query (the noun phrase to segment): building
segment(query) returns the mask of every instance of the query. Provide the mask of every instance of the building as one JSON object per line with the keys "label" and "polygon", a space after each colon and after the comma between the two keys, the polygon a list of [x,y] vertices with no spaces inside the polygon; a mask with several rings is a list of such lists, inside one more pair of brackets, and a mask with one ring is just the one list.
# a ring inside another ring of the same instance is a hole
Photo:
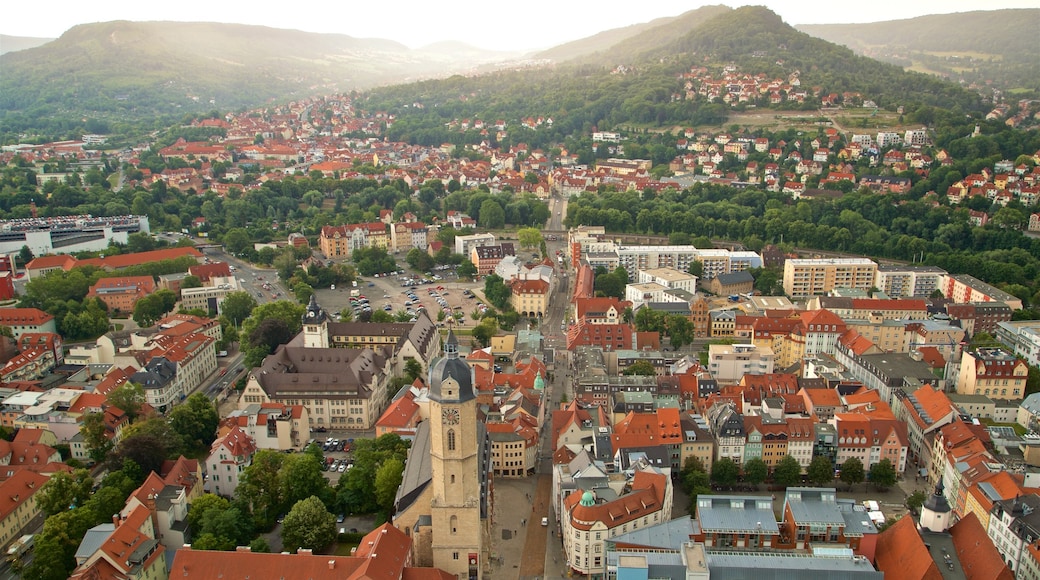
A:
{"label": "building", "polygon": [[390,239],[387,233],[385,224],[381,222],[366,223],[337,226],[323,226],[319,236],[319,247],[326,258],[349,258],[354,250],[362,248],[380,248],[385,249],[389,248]]}
{"label": "building", "polygon": [[20,469],[0,484],[0,546],[6,546],[26,532],[30,522],[41,513],[36,503],[35,493],[48,481],[49,477],[26,469]]}
{"label": "building", "polygon": [[743,271],[718,275],[710,280],[707,287],[708,291],[718,296],[739,295],[749,295],[754,289],[754,277],[748,272]]}
{"label": "building", "polygon": [[0,231],[3,235],[0,245],[0,254],[11,254],[19,252],[23,246],[28,246],[35,256],[42,256],[55,253],[72,253],[86,251],[104,251],[113,242],[126,245],[129,233],[149,233],[148,217],[131,215],[106,217],[96,217],[88,215],[16,219],[0,221]]}
{"label": "building", "polygon": [[1029,321],[1001,322],[997,324],[995,338],[1003,344],[1009,347],[1015,355],[1025,360],[1029,365],[1040,367],[1040,321]]}
{"label": "building", "polygon": [[695,517],[700,529],[694,539],[704,544],[705,549],[711,551],[727,550],[766,551],[777,547],[780,539],[780,530],[773,512],[772,500],[768,497],[713,495],[699,495],[697,499],[696,513]]}
{"label": "building", "polygon": [[692,295],[696,294],[697,286],[697,276],[672,268],[653,268],[655,269],[639,270],[637,280],[640,283],[656,283],[668,289],[673,289],[684,290]]}
{"label": "building", "polygon": [[427,225],[421,222],[400,222],[390,225],[391,235],[391,248],[394,253],[405,253],[414,248],[426,251],[429,245],[428,240],[428,229]]}
{"label": "building", "polygon": [[838,499],[835,488],[821,488],[789,487],[785,493],[782,520],[780,524],[781,538],[777,544],[797,550],[808,550],[814,544],[843,544],[852,550],[854,554],[874,561],[878,532],[865,508],[851,499]]}
{"label": "building", "polygon": [[517,313],[524,317],[542,317],[548,310],[551,285],[547,282],[539,279],[533,280],[525,280],[515,279],[510,284],[510,302]]}
{"label": "building", "polygon": [[301,549],[295,554],[253,552],[246,546],[230,552],[199,550],[186,547],[176,551],[169,576],[187,580],[212,580],[218,578],[298,578],[302,579],[333,578],[377,578],[389,580],[457,580],[458,576],[440,570],[416,566],[414,556],[414,539],[389,524],[384,524],[362,537],[357,549],[349,556],[314,554],[311,550]]}
{"label": "building", "polygon": [[242,289],[238,280],[233,276],[225,277],[215,276],[210,278],[209,284],[193,288],[180,289],[181,307],[185,310],[200,310],[216,315],[220,314],[222,303],[228,294]]}
{"label": "building", "polygon": [[157,540],[158,532],[148,507],[139,505],[126,516],[114,515],[113,522],[100,524],[88,530],[75,553],[76,567],[69,579],[84,580],[98,578],[125,578],[129,580],[145,580],[165,577],[167,573],[166,548]]}
{"label": "building", "polygon": [[1025,395],[1025,386],[1028,375],[1028,367],[1025,362],[1002,348],[981,348],[974,351],[964,351],[961,358],[960,371],[957,379],[956,392],[960,394],[989,396],[994,399],[1021,400]]}
{"label": "building", "polygon": [[1022,300],[1008,293],[998,289],[972,276],[965,274],[952,275],[948,274],[942,278],[940,289],[945,297],[956,303],[997,302],[1004,302],[1013,310],[1018,310],[1022,308]]}
{"label": "building", "polygon": [[512,243],[505,242],[500,244],[475,246],[470,251],[469,258],[476,268],[477,276],[486,276],[492,274],[500,262],[507,256],[515,256],[515,250]]}
{"label": "building", "polygon": [[18,340],[23,333],[57,333],[56,325],[54,316],[36,308],[0,308],[0,326],[11,328],[15,340]]}
{"label": "building", "polygon": [[234,497],[242,471],[251,464],[253,456],[257,450],[255,442],[240,428],[234,426],[226,433],[213,442],[209,456],[205,459],[206,471],[206,478],[204,486],[206,493],[211,493],[225,497]]}
{"label": "building", "polygon": [[285,452],[304,449],[307,442],[310,438],[312,422],[305,405],[287,405],[276,402],[250,404],[246,407],[230,411],[221,421],[218,431],[218,436],[223,436],[233,429],[239,429],[249,436],[256,449],[267,449]]}
{"label": "building", "polygon": [[87,298],[96,297],[106,304],[110,312],[123,313],[132,313],[135,305],[138,300],[156,291],[156,286],[152,276],[132,276],[126,277],[100,278],[88,291]]}
{"label": "building", "polygon": [[671,520],[672,492],[670,479],[667,474],[648,466],[634,470],[630,491],[620,493],[609,488],[602,488],[595,491],[578,489],[570,493],[563,501],[563,514],[560,524],[564,552],[570,569],[577,573],[585,575],[599,573],[605,566],[604,545],[609,538],[666,522]]}
{"label": "building", "polygon": [[412,561],[421,565],[432,565],[458,577],[481,579],[489,573],[491,548],[491,510],[494,503],[491,446],[484,426],[477,416],[477,394],[474,388],[473,370],[458,356],[458,342],[450,331],[444,346],[444,356],[432,363],[428,374],[430,419],[419,424],[395,502],[394,526],[412,536]]}
{"label": "building", "polygon": [[709,344],[708,360],[709,370],[714,378],[721,383],[735,384],[746,374],[771,374],[774,370],[775,354],[770,347],[760,347],[750,344],[735,344],[729,345]]}
{"label": "building", "polygon": [[[1035,552],[1030,549],[1040,538],[1040,497],[1036,493],[995,502],[992,509],[987,534],[1004,561],[1017,577],[1021,577],[1018,573],[1024,566],[1026,562],[1035,558]],[[1038,567],[1034,564],[1030,564],[1032,568]]]}
{"label": "building", "polygon": [[454,246],[454,253],[459,254],[468,258],[471,254],[473,248],[483,246],[496,245],[496,239],[494,235],[490,233],[477,234],[458,236],[455,237]]}
{"label": "building", "polygon": [[803,298],[827,293],[836,288],[846,288],[870,290],[874,285],[878,265],[867,258],[848,258],[844,259],[787,259],[784,265],[783,286],[785,293],[792,298]]}
{"label": "building", "polygon": [[940,289],[943,277],[947,274],[944,270],[933,266],[899,265],[886,265],[878,264],[874,285],[885,294],[892,298],[929,298],[936,290]]}

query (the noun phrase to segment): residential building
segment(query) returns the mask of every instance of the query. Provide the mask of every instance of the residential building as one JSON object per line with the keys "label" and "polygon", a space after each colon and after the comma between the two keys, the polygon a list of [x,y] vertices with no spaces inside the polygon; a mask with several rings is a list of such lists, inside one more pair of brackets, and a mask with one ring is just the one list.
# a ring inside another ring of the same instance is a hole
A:
{"label": "residential building", "polygon": [[156,286],[154,280],[151,276],[130,276],[126,277],[100,278],[95,284],[91,286],[87,294],[88,298],[96,297],[106,304],[110,312],[119,313],[132,313],[135,305],[138,300],[156,291]]}
{"label": "residential building", "polygon": [[227,497],[234,497],[242,471],[251,464],[253,456],[257,449],[255,442],[239,426],[234,426],[226,433],[213,442],[209,456],[205,459],[206,471],[206,479],[204,487],[206,492]]}
{"label": "residential building", "polygon": [[18,340],[23,333],[57,333],[56,325],[54,316],[36,308],[0,308],[0,326],[11,328],[14,339]]}
{"label": "residential building", "polygon": [[881,401],[893,406],[896,402],[896,391],[912,392],[918,388],[929,386],[935,388],[941,386],[940,381],[929,364],[922,360],[918,360],[905,353],[859,353],[854,345],[846,345],[839,342],[834,359],[846,369],[849,377],[870,389],[878,391]]}
{"label": "residential building", "polygon": [[427,225],[421,222],[398,222],[390,225],[391,237],[391,248],[394,253],[405,253],[414,248],[426,251],[429,245]]}
{"label": "residential building", "polygon": [[353,251],[362,248],[378,248],[387,249],[390,241],[386,229],[386,225],[381,222],[374,222],[337,226],[323,226],[319,236],[319,247],[326,258],[349,258]]}
{"label": "residential building", "polygon": [[492,274],[500,262],[507,256],[515,256],[515,250],[512,243],[504,242],[500,244],[477,246],[472,248],[469,255],[469,259],[475,265],[478,276],[486,276]]}
{"label": "residential building", "polygon": [[851,499],[838,499],[835,488],[788,487],[785,493],[782,519],[779,526],[781,531],[778,546],[798,550],[809,550],[813,544],[844,545],[851,549],[853,553],[873,561],[875,556],[878,533],[865,508]]}
{"label": "residential building", "polygon": [[1019,400],[1025,396],[1025,386],[1028,375],[1028,367],[1025,362],[1002,348],[981,348],[974,351],[967,350],[963,352],[955,391],[960,394],[983,395],[996,399]]}
{"label": "residential building", "polygon": [[957,415],[957,410],[944,391],[927,387],[922,387],[900,399],[894,407],[894,413],[896,418],[906,423],[909,439],[911,456],[921,465],[930,465],[934,439],[938,430],[954,421]]}
{"label": "residential building", "polygon": [[37,506],[35,494],[49,479],[49,477],[29,470],[17,470],[9,477],[0,483],[0,546],[6,546],[26,532],[31,521],[41,514]]}
{"label": "residential building", "polygon": [[517,313],[524,317],[541,317],[548,311],[551,286],[548,282],[539,279],[535,280],[527,280],[515,279],[510,284],[510,302]]}
{"label": "residential building", "polygon": [[877,270],[877,263],[865,258],[845,258],[843,259],[786,259],[784,266],[783,285],[785,293],[792,298],[803,298],[827,293],[836,288],[848,288],[868,290],[873,287]]}
{"label": "residential building", "polygon": [[929,318],[928,303],[922,299],[897,299],[855,298],[829,295],[813,297],[807,303],[807,310],[826,309],[842,319],[863,319],[879,318],[883,320],[924,320]]}
{"label": "residential building", "polygon": [[697,277],[689,273],[672,268],[654,268],[656,269],[639,270],[637,280],[640,283],[656,283],[668,289],[675,289],[684,290],[692,295],[696,293],[697,287]]}
{"label": "residential building", "polygon": [[768,374],[774,371],[775,354],[770,347],[758,347],[752,344],[710,344],[708,355],[708,368],[714,378],[721,384],[735,384],[746,374]]}
{"label": "residential building", "polygon": [[1040,321],[1031,320],[1027,321],[1001,322],[997,324],[995,338],[1003,344],[1009,347],[1015,355],[1025,360],[1028,365],[1040,367]]}
{"label": "residential building", "polygon": [[741,271],[739,272],[727,273],[718,275],[710,280],[707,287],[708,291],[718,296],[741,295],[749,295],[754,289],[754,278],[748,271]]}
{"label": "residential building", "polygon": [[132,492],[120,514],[122,518],[129,519],[134,512],[140,508],[144,508],[151,514],[156,537],[168,553],[173,553],[191,541],[191,531],[188,526],[188,517],[190,491],[189,487],[170,482],[153,471],[136,490]]}
{"label": "residential building", "polygon": [[217,434],[222,436],[234,428],[240,429],[248,435],[257,449],[268,449],[286,452],[293,450],[302,450],[311,436],[311,420],[306,405],[287,405],[275,402],[249,404],[243,408],[230,411],[222,420]]}
{"label": "residential building", "polygon": [[886,295],[892,298],[928,298],[941,287],[942,279],[947,273],[943,270],[934,266],[900,265],[890,265],[878,264],[875,280],[875,286]]}
{"label": "residential building", "polygon": [[1022,300],[1014,296],[967,274],[961,274],[955,275],[947,274],[942,280],[940,288],[944,296],[956,303],[995,302],[1004,302],[1013,310],[1018,310],[1022,308]]}
{"label": "residential building", "polygon": [[635,469],[630,491],[620,493],[610,490],[589,491],[574,490],[563,501],[563,513],[560,524],[564,553],[570,569],[577,573],[587,575],[603,569],[606,539],[671,520],[672,492],[671,481],[667,474],[651,467]]}
{"label": "residential building", "polygon": [[[1034,553],[1028,549],[1040,539],[1040,497],[1036,493],[994,502],[987,532],[990,540],[1016,577],[1027,561],[1032,559]],[[1031,567],[1036,568],[1035,564]]]}
{"label": "residential building", "polygon": [[96,578],[125,578],[129,580],[144,580],[167,577],[166,548],[157,540],[158,532],[148,507],[141,505],[132,510],[126,516],[114,515],[112,523],[99,524],[87,531],[76,552],[76,567],[70,578],[76,580],[86,580]]}
{"label": "residential building", "polygon": [[186,310],[201,310],[215,316],[220,314],[223,301],[229,293],[242,290],[238,279],[233,276],[224,277],[212,276],[208,285],[192,288],[184,288],[180,290],[181,307]]}
{"label": "residential building", "polygon": [[496,239],[494,235],[490,233],[480,233],[455,237],[455,242],[454,253],[459,254],[466,257],[470,257],[473,248],[483,246],[496,245]]}

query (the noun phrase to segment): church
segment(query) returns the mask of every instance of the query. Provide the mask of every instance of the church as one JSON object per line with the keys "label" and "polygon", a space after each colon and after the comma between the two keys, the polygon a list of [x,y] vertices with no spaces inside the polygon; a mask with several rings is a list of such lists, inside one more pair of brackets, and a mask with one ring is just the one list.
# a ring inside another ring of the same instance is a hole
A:
{"label": "church", "polygon": [[430,418],[418,425],[395,502],[393,525],[412,538],[412,565],[437,567],[460,578],[479,580],[490,571],[493,488],[490,440],[479,416],[472,368],[459,357],[457,338],[450,332],[442,356],[430,365],[428,376]]}

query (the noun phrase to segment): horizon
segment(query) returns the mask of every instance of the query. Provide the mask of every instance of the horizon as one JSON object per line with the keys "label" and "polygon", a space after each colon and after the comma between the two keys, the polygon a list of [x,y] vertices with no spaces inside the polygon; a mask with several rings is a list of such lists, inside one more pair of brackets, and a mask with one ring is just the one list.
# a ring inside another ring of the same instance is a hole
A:
{"label": "horizon", "polygon": [[[486,50],[522,52],[546,49],[591,36],[609,30],[671,17],[708,5],[726,5],[732,7],[764,5],[792,26],[816,24],[862,24],[940,14],[1020,8],[1039,8],[1037,0],[996,0],[984,3],[974,0],[923,0],[913,3],[882,0],[866,5],[826,5],[821,7],[795,0],[775,0],[771,2],[650,0],[631,12],[615,10],[590,10],[584,5],[533,0],[519,10],[467,0],[452,0],[449,8],[411,0],[400,0],[406,8],[390,13],[416,15],[406,20],[395,20],[379,5],[364,4],[344,10],[341,4],[320,0],[308,4],[309,11],[300,10],[286,14],[274,11],[246,12],[236,5],[185,0],[176,6],[120,0],[92,3],[57,0],[50,4],[47,18],[41,18],[37,12],[19,8],[6,11],[1,34],[16,37],[57,38],[76,25],[122,20],[134,21],[210,22],[261,26],[324,34],[341,34],[353,37],[392,40],[414,49],[442,42],[460,42]],[[184,18],[185,13],[200,14],[199,18]],[[495,43],[484,41],[493,36]]]}

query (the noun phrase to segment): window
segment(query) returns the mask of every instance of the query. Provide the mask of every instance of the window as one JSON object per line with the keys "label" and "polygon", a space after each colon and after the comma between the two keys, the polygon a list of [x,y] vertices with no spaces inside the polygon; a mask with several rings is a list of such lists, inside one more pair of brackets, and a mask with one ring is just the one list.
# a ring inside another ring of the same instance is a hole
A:
{"label": "window", "polygon": [[456,449],[456,444],[455,433],[453,429],[449,429],[447,435],[447,444],[448,450],[453,451]]}
{"label": "window", "polygon": [[450,476],[450,483],[453,484],[455,483],[455,476],[456,475],[452,474]]}
{"label": "window", "polygon": [[457,531],[457,526],[458,520],[456,515],[452,515],[450,519],[450,534],[455,535]]}
{"label": "window", "polygon": [[453,560],[458,560],[459,558],[459,553],[457,552],[453,552]]}

